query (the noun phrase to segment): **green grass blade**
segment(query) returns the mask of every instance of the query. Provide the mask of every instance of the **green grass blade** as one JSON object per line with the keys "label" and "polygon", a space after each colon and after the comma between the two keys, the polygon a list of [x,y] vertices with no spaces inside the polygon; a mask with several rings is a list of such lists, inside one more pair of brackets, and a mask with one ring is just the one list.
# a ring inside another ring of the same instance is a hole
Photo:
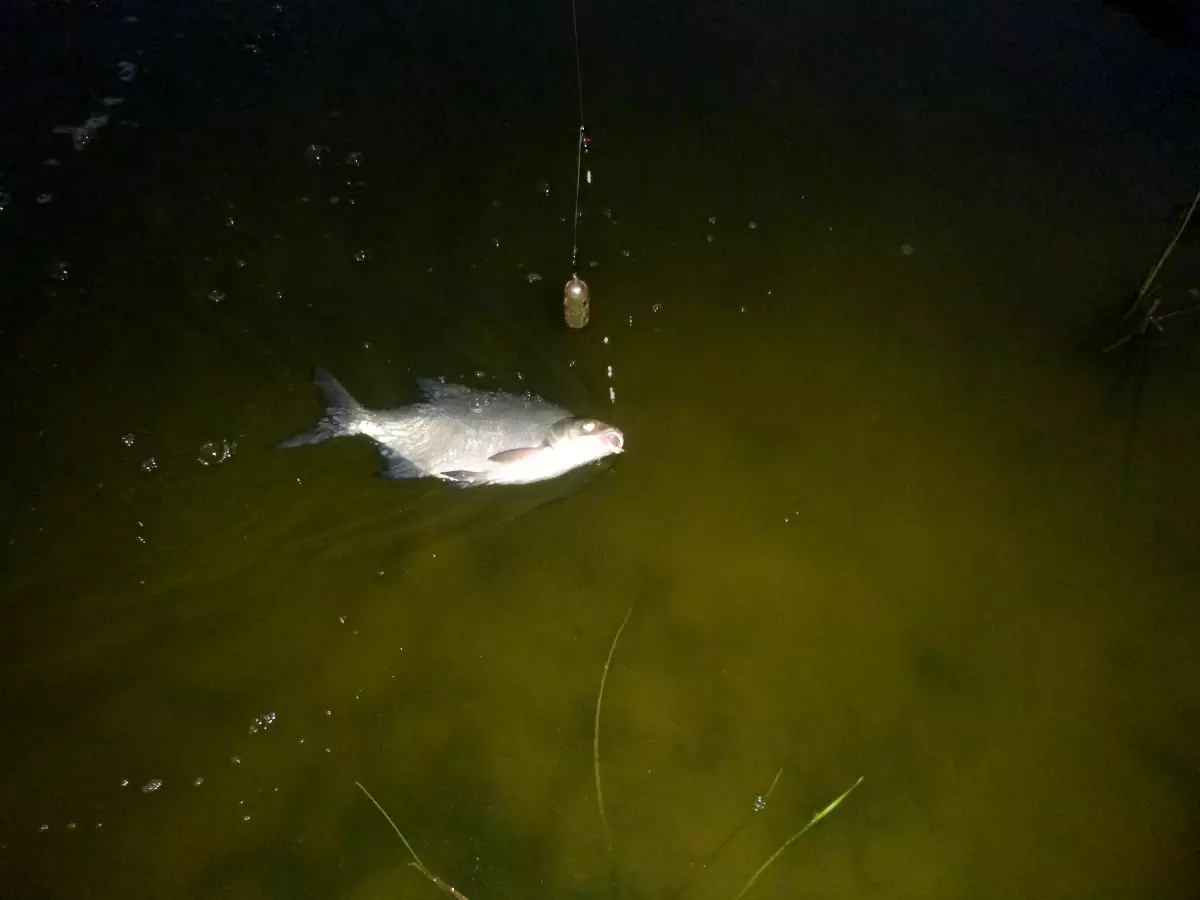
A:
{"label": "green grass blade", "polygon": [[824,808],[815,814],[809,822],[786,841],[775,852],[751,877],[734,900],[740,900],[751,888],[760,876],[784,851],[792,843],[804,834],[835,809],[862,781],[864,777],[860,777],[854,784]]}

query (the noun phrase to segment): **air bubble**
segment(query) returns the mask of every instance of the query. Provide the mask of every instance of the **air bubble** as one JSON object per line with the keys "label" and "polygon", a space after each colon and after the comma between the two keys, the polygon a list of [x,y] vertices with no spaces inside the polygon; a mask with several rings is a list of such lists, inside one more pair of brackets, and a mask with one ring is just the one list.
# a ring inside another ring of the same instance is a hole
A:
{"label": "air bubble", "polygon": [[152,779],[140,788],[143,793],[152,793],[159,790],[162,786],[163,782],[159,779]]}
{"label": "air bubble", "polygon": [[527,282],[531,283],[535,283],[541,281],[543,277],[541,274],[534,272],[529,272],[526,277]]}
{"label": "air bubble", "polygon": [[356,166],[361,166],[363,159],[362,152],[350,152],[346,158],[346,164]]}
{"label": "air bubble", "polygon": [[157,468],[157,463],[155,457],[150,457],[141,463],[140,468],[142,472],[151,472]]}
{"label": "air bubble", "polygon": [[215,442],[208,442],[201,446],[197,459],[200,464],[206,466],[219,464],[225,462],[233,456],[237,447],[236,442],[230,442],[223,439],[219,444]]}
{"label": "air bubble", "polygon": [[364,249],[360,249],[355,252],[354,257],[355,261],[361,263],[371,259],[371,254],[369,250]]}

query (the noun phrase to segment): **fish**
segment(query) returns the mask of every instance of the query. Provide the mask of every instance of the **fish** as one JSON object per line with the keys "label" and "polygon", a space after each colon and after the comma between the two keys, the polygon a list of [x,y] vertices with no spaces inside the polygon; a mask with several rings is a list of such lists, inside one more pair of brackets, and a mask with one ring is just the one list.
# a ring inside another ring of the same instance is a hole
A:
{"label": "fish", "polygon": [[625,440],[622,430],[595,419],[579,416],[532,393],[515,394],[497,390],[487,391],[428,377],[414,379],[424,398],[408,405],[378,411],[364,407],[327,371],[317,366],[312,379],[324,396],[328,407],[314,428],[283,440],[277,446],[282,449],[318,444],[340,437],[363,435],[374,441],[383,461],[378,474],[387,479],[437,478],[460,488],[493,484],[525,484],[552,479],[574,469],[624,451]]}

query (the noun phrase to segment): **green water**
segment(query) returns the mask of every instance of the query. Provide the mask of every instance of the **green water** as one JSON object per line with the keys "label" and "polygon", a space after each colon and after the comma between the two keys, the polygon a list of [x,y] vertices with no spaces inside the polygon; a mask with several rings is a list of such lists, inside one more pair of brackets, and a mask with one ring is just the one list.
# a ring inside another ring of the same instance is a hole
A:
{"label": "green water", "polygon": [[[0,613],[0,895],[7,897],[438,897],[355,780],[382,802],[430,869],[469,897],[673,898],[733,898],[757,867],[812,815],[862,776],[858,790],[760,877],[753,897],[1194,897],[1200,889],[1200,609],[1200,382],[1188,316],[1167,323],[1137,393],[1139,358],[1097,352],[1095,328],[1141,281],[1197,185],[1200,133],[1184,96],[1200,76],[1196,60],[1097,1],[1054,13],[1002,4],[869,4],[579,7],[593,182],[583,192],[579,266],[594,295],[590,328],[568,333],[558,315],[569,268],[577,117],[569,4],[524,9],[218,3],[174,11],[132,2],[118,9],[16,7],[8,13],[10,92],[0,219],[4,403]],[[536,486],[468,491],[378,480],[366,440],[277,453],[271,445],[317,418],[312,365],[325,365],[367,406],[410,401],[414,374],[528,389],[623,428],[628,451],[608,464]],[[609,643],[633,606],[606,682],[600,753],[612,858],[597,813],[592,748],[595,703]],[[1189,238],[1164,270],[1164,295],[1186,297],[1200,264]],[[111,111],[83,151],[51,129]],[[783,770],[767,806],[710,858]]]}

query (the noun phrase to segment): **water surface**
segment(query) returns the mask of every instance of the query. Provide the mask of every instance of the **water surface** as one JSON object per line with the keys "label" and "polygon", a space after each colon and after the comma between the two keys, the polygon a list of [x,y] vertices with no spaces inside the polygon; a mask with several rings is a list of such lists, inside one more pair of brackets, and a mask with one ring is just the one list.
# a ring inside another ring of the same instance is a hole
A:
{"label": "water surface", "polygon": [[[15,4],[5,13],[2,255],[4,554],[0,639],[0,894],[15,897],[437,897],[355,780],[381,800],[430,868],[471,898],[732,896],[785,839],[861,775],[863,785],[762,875],[752,897],[1189,897],[1197,895],[1200,587],[1200,419],[1193,322],[1171,319],[1143,371],[1140,341],[1100,354],[1097,328],[1137,288],[1196,188],[1195,58],[1098,1],[1053,11],[999,4],[844,4],[579,7],[592,183],[583,191],[579,270],[593,290],[593,324],[572,334],[559,321],[560,286],[569,276],[578,112],[569,4],[444,9],[426,4],[212,3],[174,9],[133,1],[113,6]],[[416,374],[529,390],[622,427],[629,451],[606,465],[533,487],[468,491],[374,479],[375,453],[364,440],[277,454],[271,446],[317,417],[311,366],[327,366],[368,406],[410,401]],[[593,780],[593,712],[609,642],[632,606],[606,685],[600,754],[613,856],[602,833]],[[1190,237],[1163,270],[1163,297],[1179,303],[1200,273]],[[710,860],[783,769],[769,802]]]}

